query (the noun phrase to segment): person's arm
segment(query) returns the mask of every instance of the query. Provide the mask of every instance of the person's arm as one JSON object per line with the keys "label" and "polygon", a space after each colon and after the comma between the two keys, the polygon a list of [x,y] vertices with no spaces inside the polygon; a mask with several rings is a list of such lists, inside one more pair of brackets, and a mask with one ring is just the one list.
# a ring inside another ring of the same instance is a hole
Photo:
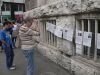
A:
{"label": "person's arm", "polygon": [[39,26],[37,25],[39,25],[39,21],[37,20],[33,20],[32,26],[30,28],[33,30],[40,32]]}
{"label": "person's arm", "polygon": [[1,32],[0,35],[0,40],[2,43],[3,44],[7,46],[8,48],[9,46],[4,39],[5,39],[6,35],[4,32]]}
{"label": "person's arm", "polygon": [[8,47],[10,46],[3,40],[1,40],[2,44],[6,45]]}
{"label": "person's arm", "polygon": [[28,34],[29,35],[39,36],[41,34],[39,32],[31,29],[29,29]]}

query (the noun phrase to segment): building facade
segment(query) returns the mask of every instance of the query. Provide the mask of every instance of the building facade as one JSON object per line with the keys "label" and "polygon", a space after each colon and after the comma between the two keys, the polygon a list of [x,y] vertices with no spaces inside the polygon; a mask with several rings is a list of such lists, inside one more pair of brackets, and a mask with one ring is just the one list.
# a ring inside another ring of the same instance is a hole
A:
{"label": "building facade", "polygon": [[40,33],[40,42],[37,47],[38,47],[39,52],[61,66],[68,70],[73,74],[71,75],[100,75],[100,41],[100,35],[100,0],[56,0],[30,0],[25,4],[27,5],[31,5],[32,2],[30,1],[36,1],[36,4],[32,7],[30,6],[26,8],[26,10],[24,18],[31,18],[31,19],[35,17],[36,18],[39,20],[38,25],[39,23]]}
{"label": "building facade", "polygon": [[25,10],[25,1],[23,0],[3,0],[3,3],[1,8],[2,12],[2,19],[4,22],[4,19],[13,20],[20,20],[22,17],[23,13]]}

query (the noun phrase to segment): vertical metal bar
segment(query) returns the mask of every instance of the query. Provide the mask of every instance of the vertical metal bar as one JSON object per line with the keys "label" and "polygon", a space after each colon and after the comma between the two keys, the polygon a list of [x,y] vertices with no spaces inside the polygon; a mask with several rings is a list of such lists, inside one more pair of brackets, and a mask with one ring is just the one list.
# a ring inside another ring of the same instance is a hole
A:
{"label": "vertical metal bar", "polygon": [[[90,32],[90,20],[88,18],[88,32]],[[90,47],[88,47],[88,58],[90,58]]]}
{"label": "vertical metal bar", "polygon": [[42,39],[42,32],[43,34],[42,29],[41,21],[39,19],[38,21],[38,29],[40,34],[39,39],[40,42],[44,42],[42,41],[43,37]]}
{"label": "vertical metal bar", "polygon": [[[53,33],[53,39],[54,45],[56,48],[57,44],[57,38]],[[56,25],[56,21],[54,21],[55,26]]]}
{"label": "vertical metal bar", "polygon": [[[54,47],[53,41],[53,37],[54,37],[52,33],[51,34],[51,45],[53,45]],[[52,19],[52,22],[54,25],[53,21]]]}
{"label": "vertical metal bar", "polygon": [[[49,32],[49,44],[52,45],[51,34],[53,33]],[[49,20],[50,23],[52,23],[52,20]]]}
{"label": "vertical metal bar", "polygon": [[[79,27],[78,29],[79,24],[78,20],[76,20],[76,24],[75,35],[75,39],[76,37],[76,30],[79,29]],[[77,48],[76,50],[77,42],[75,45],[75,52],[74,50],[73,54],[76,54]]]}
{"label": "vertical metal bar", "polygon": [[[81,21],[82,24],[82,34],[84,34],[84,20]],[[82,48],[82,57],[84,55],[83,41],[82,42],[81,48]],[[83,40],[83,37],[82,37],[82,40]],[[82,35],[82,36],[84,36]]]}
{"label": "vertical metal bar", "polygon": [[[54,42],[56,48],[57,45],[57,36],[54,35]],[[56,19],[54,22],[55,26],[56,24]]]}
{"label": "vertical metal bar", "polygon": [[45,24],[43,20],[43,41],[45,42],[46,41],[45,36]]}
{"label": "vertical metal bar", "polygon": [[[48,43],[50,46],[51,42],[51,32],[48,32]],[[49,20],[49,22],[50,22],[50,21]]]}
{"label": "vertical metal bar", "polygon": [[76,31],[77,29],[80,30],[79,26],[79,22],[80,21],[76,20]]}
{"label": "vertical metal bar", "polygon": [[44,21],[44,26],[43,24],[44,28],[43,26],[44,30],[44,40],[46,44],[47,42],[47,36],[46,25],[46,21]]}
{"label": "vertical metal bar", "polygon": [[[48,43],[47,41],[48,45],[50,42],[49,41],[50,37],[49,39],[50,35],[50,32],[49,31],[45,31],[47,32],[47,39]],[[48,20],[47,22],[49,22]]]}
{"label": "vertical metal bar", "polygon": [[48,31],[46,29],[46,22],[47,22],[46,20],[44,25],[45,31],[44,29],[45,33],[44,31],[45,35],[44,38],[46,43],[48,43]]}
{"label": "vertical metal bar", "polygon": [[40,37],[40,41],[43,42],[42,39],[42,33],[41,35],[42,31],[42,26],[39,20],[38,24],[39,24],[38,28],[39,26]]}
{"label": "vertical metal bar", "polygon": [[94,61],[98,60],[97,59],[97,38],[98,26],[98,22],[99,21],[95,20],[95,46],[94,57]]}

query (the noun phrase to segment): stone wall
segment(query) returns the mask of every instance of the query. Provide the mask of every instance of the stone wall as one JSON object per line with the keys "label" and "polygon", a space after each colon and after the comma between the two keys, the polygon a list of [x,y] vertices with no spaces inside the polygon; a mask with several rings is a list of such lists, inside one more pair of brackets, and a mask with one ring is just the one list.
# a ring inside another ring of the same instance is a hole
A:
{"label": "stone wall", "polygon": [[88,63],[87,63],[75,58],[69,57],[59,52],[59,51],[52,48],[48,47],[45,45],[41,43],[42,44],[38,44],[38,51],[42,54],[47,57],[51,60],[57,64],[58,64],[68,70],[70,70],[68,71],[72,74],[70,75],[100,75],[100,72],[98,68]]}
{"label": "stone wall", "polygon": [[[46,4],[45,6],[45,2],[39,5],[42,6],[37,8],[36,8],[29,11],[25,12],[25,14],[24,18],[28,18],[26,17],[32,18],[34,17],[40,20],[41,20],[48,18],[55,18],[56,22],[56,26],[57,25],[75,30],[75,22],[76,18],[74,17],[78,14],[89,13],[96,12],[94,11],[99,12],[100,12],[100,0],[56,0],[58,1],[54,0],[47,0]],[[57,47],[55,48],[51,48],[53,47],[47,46],[49,45],[44,43],[46,42],[40,41],[40,42],[37,46],[39,52],[50,59],[51,60],[60,65],[66,69],[68,69],[72,74],[73,75],[100,75],[99,69],[100,69],[93,65],[85,62],[86,61],[81,61],[80,59],[74,58],[76,56],[73,56],[74,51],[75,51],[74,47],[74,43],[72,42],[70,42],[61,38],[57,38]],[[40,22],[39,24],[41,25],[42,23]],[[43,39],[41,36],[41,40]],[[42,33],[41,30],[40,32]],[[42,37],[42,34],[41,35]]]}
{"label": "stone wall", "polygon": [[82,3],[81,0],[65,0],[61,1],[63,0],[55,2],[54,3],[42,6],[38,8],[33,9],[25,13],[25,17],[32,17],[30,18],[34,17],[39,18],[37,17],[49,16],[53,16],[64,15],[68,15],[75,14],[84,13],[92,11],[96,11],[96,10],[100,9],[100,1],[98,0],[85,0],[87,1],[84,0]]}

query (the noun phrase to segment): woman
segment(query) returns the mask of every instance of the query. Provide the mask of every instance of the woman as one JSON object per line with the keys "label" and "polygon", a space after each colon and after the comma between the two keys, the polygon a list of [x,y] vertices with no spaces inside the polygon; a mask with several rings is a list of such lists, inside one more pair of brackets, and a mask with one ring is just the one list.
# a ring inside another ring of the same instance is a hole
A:
{"label": "woman", "polygon": [[[35,38],[34,40],[32,37],[37,36],[39,36],[39,32],[35,30],[33,30],[31,29],[32,25],[36,25],[31,23],[34,21],[30,19],[27,19],[23,21],[25,21],[25,24],[22,25],[19,30],[19,35],[21,42],[21,49],[22,49],[25,56],[25,58],[27,62],[27,75],[33,75],[34,64],[33,60],[34,62],[33,58],[34,60],[33,56],[34,54],[33,50],[34,52],[34,48],[36,44]],[[35,19],[34,22],[36,22]]]}

